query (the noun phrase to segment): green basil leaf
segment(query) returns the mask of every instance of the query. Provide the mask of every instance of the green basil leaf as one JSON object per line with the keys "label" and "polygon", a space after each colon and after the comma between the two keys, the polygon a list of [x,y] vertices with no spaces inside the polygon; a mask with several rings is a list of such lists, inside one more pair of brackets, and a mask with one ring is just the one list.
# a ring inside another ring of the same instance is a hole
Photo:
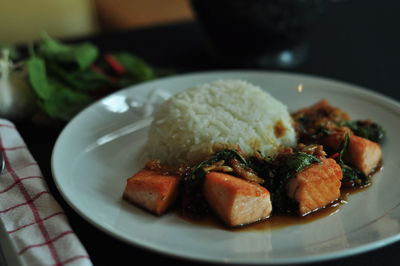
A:
{"label": "green basil leaf", "polygon": [[343,157],[345,153],[348,149],[349,144],[350,142],[350,138],[348,133],[346,133],[343,141],[339,150],[339,155],[337,159],[338,162],[342,162],[343,161]]}
{"label": "green basil leaf", "polygon": [[113,55],[120,64],[124,67],[127,74],[134,78],[135,78],[136,82],[146,81],[155,78],[155,74],[152,68],[141,59],[131,54],[127,53],[121,53],[123,52],[119,53],[114,53]]}
{"label": "green basil leaf", "polygon": [[39,47],[39,53],[47,59],[68,63],[69,62],[76,63],[80,69],[84,69],[91,65],[97,58],[99,53],[97,47],[92,44],[87,42],[75,45],[62,43],[52,38],[46,34],[42,34],[42,42]]}
{"label": "green basil leaf", "polygon": [[30,58],[29,58],[26,63],[27,67],[29,80],[33,89],[40,99],[44,99],[45,100],[49,99],[51,95],[53,92],[53,88],[49,85],[46,72],[46,67],[45,63],[43,59],[39,57],[34,56]]}
{"label": "green basil leaf", "polygon": [[357,169],[349,166],[345,164],[341,163],[340,165],[342,170],[343,176],[342,180],[341,181],[344,186],[347,187],[351,186],[352,187],[362,186],[369,185],[371,181],[370,178],[363,173]]}
{"label": "green basil leaf", "polygon": [[313,155],[301,152],[297,152],[290,156],[286,159],[285,167],[285,171],[291,174],[293,174],[297,173],[301,171],[310,165],[314,163],[317,163],[321,161],[314,156]]}
{"label": "green basil leaf", "polygon": [[193,167],[189,173],[183,178],[183,182],[192,187],[197,187],[201,185],[203,183],[206,172],[202,169],[205,167],[213,164],[221,160],[228,161],[231,159],[236,159],[245,166],[248,167],[246,160],[240,153],[235,150],[233,150],[225,149],[218,152],[213,156],[209,159],[206,160],[200,163]]}
{"label": "green basil leaf", "polygon": [[67,121],[77,114],[79,111],[92,102],[92,99],[88,96],[84,94],[76,92],[56,82],[57,81],[50,80],[50,86],[54,88],[54,91],[49,98],[45,100],[40,102],[40,105],[47,114],[51,117]]}
{"label": "green basil leaf", "polygon": [[378,124],[369,120],[356,120],[354,121],[347,121],[343,123],[342,124],[342,125],[351,129],[355,135],[368,139],[375,142],[380,143],[385,137],[386,133],[384,129]]}
{"label": "green basil leaf", "polygon": [[55,78],[61,82],[65,83],[65,85],[74,89],[75,90],[84,92],[85,91],[95,91],[107,86],[113,85],[109,79],[104,75],[101,74],[94,71],[89,68],[82,70],[69,70],[54,62],[50,62],[47,67],[49,76]]}

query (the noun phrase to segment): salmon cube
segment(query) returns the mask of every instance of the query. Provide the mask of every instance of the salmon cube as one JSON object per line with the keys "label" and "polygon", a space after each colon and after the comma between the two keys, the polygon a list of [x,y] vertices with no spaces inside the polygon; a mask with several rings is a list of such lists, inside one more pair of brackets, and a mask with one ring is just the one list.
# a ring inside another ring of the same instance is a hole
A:
{"label": "salmon cube", "polygon": [[322,208],[338,199],[340,195],[340,191],[342,175],[341,167],[337,164],[335,160],[329,158],[327,159],[322,159],[321,163],[314,164],[298,173],[293,179],[289,180],[287,187],[288,196],[298,202],[299,206],[299,214],[303,216],[318,209]]}
{"label": "salmon cube", "polygon": [[266,218],[270,216],[272,209],[272,205],[269,191],[265,188],[255,183],[251,183],[245,180],[226,174],[218,172],[209,172],[206,176],[204,186],[204,195],[210,206],[219,217],[229,226],[239,226],[255,222]]}
{"label": "salmon cube", "polygon": [[162,215],[175,201],[177,197],[179,184],[179,178],[176,176],[168,175],[164,175],[156,171],[145,169],[143,169],[127,180],[127,183],[123,195],[124,199],[157,215]]}
{"label": "salmon cube", "polygon": [[379,144],[364,138],[355,135],[350,137],[350,140],[348,152],[345,155],[345,159],[349,161],[349,163],[353,165],[361,171],[366,175],[371,174],[376,168],[379,164],[382,158],[382,152],[381,148]]}
{"label": "salmon cube", "polygon": [[[377,143],[361,137],[354,135],[350,135],[349,140],[349,144],[347,152],[344,155],[344,160],[355,167],[366,175],[370,175],[379,164],[382,158],[382,151],[380,145]],[[326,137],[322,139],[323,144],[331,148],[336,150],[340,148],[340,146],[344,139],[344,133],[339,133],[337,134],[333,134]]]}

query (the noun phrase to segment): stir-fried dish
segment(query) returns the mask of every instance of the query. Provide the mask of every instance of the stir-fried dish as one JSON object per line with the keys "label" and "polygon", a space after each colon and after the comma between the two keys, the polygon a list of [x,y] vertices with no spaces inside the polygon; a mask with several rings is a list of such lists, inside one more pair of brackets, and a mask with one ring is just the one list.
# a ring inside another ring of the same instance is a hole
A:
{"label": "stir-fried dish", "polygon": [[[163,215],[171,206],[175,206],[190,217],[201,217],[210,213],[214,214],[230,227],[245,225],[266,219],[272,215],[282,213],[303,216],[323,208],[339,200],[342,188],[353,188],[371,185],[371,177],[382,166],[382,153],[380,144],[385,136],[384,130],[372,120],[351,120],[347,113],[331,105],[325,99],[309,107],[301,109],[291,114],[297,137],[297,145],[293,147],[280,147],[275,156],[265,156],[259,151],[250,156],[244,155],[239,146],[235,149],[222,149],[196,165],[183,167],[169,167],[156,160],[149,161],[144,168],[128,180],[123,196],[127,200],[157,215]],[[276,123],[275,134],[279,134],[279,123]]]}

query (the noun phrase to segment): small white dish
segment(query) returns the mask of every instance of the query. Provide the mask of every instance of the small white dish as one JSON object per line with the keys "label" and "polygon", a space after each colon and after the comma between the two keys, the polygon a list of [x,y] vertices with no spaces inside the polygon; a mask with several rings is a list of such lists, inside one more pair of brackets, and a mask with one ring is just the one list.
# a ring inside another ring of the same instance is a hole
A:
{"label": "small white dish", "polygon": [[[61,133],[54,148],[52,160],[52,170],[57,187],[67,202],[82,216],[98,228],[128,243],[173,256],[207,262],[253,264],[282,264],[312,262],[342,257],[367,251],[389,244],[400,239],[400,192],[398,153],[400,146],[400,104],[384,96],[350,84],[322,78],[290,73],[254,71],[232,71],[228,72],[209,72],[181,75],[148,82],[119,91],[91,105],[74,118]],[[191,223],[172,213],[160,217],[156,217],[122,200],[121,196],[128,177],[143,167],[143,162],[137,159],[147,138],[148,125],[151,121],[151,105],[145,106],[145,102],[156,103],[169,95],[200,83],[232,78],[246,80],[265,89],[288,106],[291,111],[310,105],[323,98],[348,112],[353,119],[371,119],[381,124],[387,130],[387,138],[383,146],[384,169],[374,176],[372,186],[364,191],[351,195],[348,204],[342,205],[338,211],[309,223],[287,226],[280,229],[236,232]],[[299,83],[304,87],[300,93],[297,88]]]}

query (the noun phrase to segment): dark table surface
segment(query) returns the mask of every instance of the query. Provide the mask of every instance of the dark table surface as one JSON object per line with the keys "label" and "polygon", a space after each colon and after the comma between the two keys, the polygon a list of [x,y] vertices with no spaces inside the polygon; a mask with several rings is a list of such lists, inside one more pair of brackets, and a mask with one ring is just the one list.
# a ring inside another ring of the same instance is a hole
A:
{"label": "dark table surface", "polygon": [[[310,74],[332,78],[360,85],[389,96],[400,101],[400,92],[398,88],[400,83],[400,2],[395,0],[378,1],[370,0],[350,0],[348,1],[332,1],[326,12],[317,24],[309,38],[310,51],[307,61],[300,65],[287,71]],[[233,67],[216,60],[209,52],[207,38],[200,25],[196,23],[184,23],[174,25],[138,30],[116,32],[87,37],[103,50],[127,50],[139,55],[155,67],[174,68],[178,73],[222,69],[232,69]],[[55,187],[52,177],[50,163],[52,149],[60,130],[45,128],[27,123],[18,123],[17,126],[34,156],[38,162],[53,194],[66,211],[71,225],[86,248],[95,265],[112,265],[128,262],[132,264],[164,264],[185,265],[186,261],[162,255],[126,244],[97,229],[82,218],[68,206]],[[397,265],[400,260],[400,243],[396,243],[363,254],[314,264],[312,265]],[[275,69],[267,66],[264,70]]]}

